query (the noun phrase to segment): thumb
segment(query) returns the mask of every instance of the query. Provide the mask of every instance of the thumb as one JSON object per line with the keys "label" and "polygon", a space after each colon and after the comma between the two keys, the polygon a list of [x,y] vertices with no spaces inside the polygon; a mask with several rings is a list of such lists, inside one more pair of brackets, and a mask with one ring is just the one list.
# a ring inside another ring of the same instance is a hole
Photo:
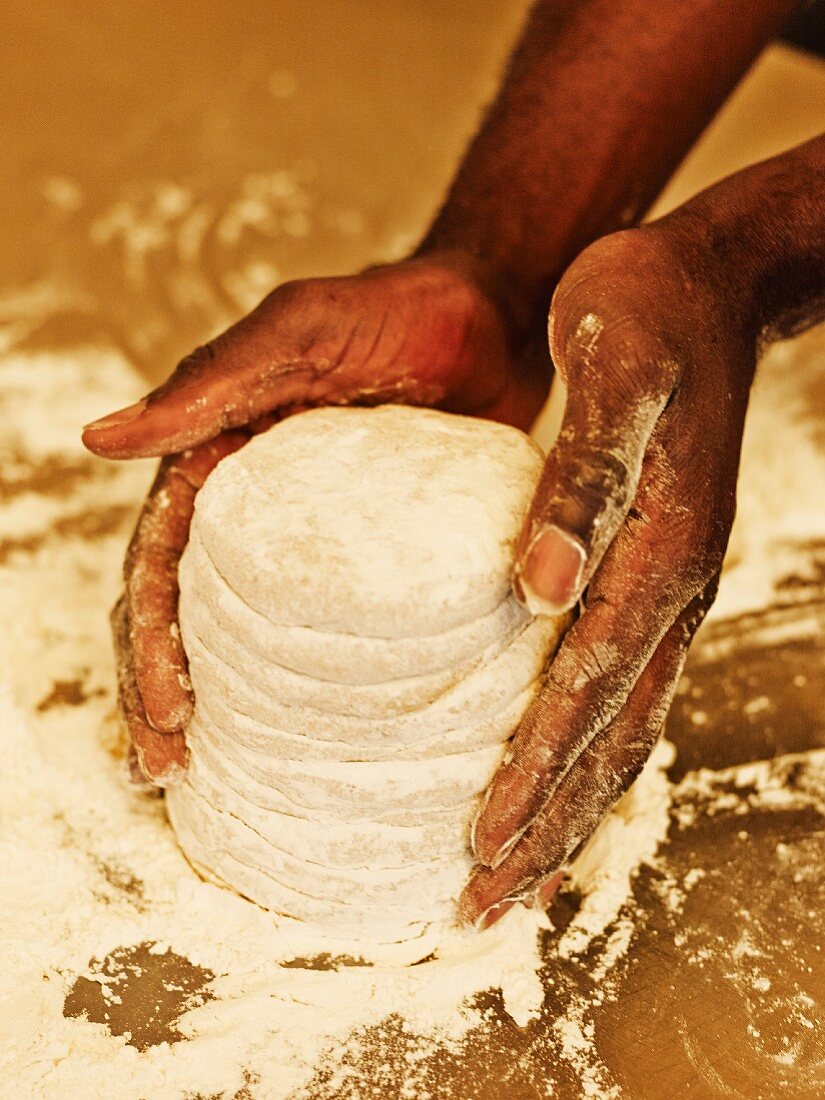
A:
{"label": "thumb", "polygon": [[513,588],[526,607],[535,614],[557,614],[574,607],[626,517],[634,499],[648,442],[673,389],[673,364],[665,363],[660,371],[644,352],[645,338],[608,330],[590,313],[577,324],[574,333],[561,348],[554,347],[554,358],[569,389],[559,437],[548,455],[518,542]]}

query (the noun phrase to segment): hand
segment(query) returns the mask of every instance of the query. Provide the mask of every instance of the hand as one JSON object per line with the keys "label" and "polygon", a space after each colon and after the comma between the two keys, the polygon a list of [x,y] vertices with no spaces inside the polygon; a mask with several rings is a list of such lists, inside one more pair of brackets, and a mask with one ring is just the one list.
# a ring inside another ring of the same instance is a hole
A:
{"label": "hand", "polygon": [[510,757],[495,777],[474,829],[474,848],[480,863],[461,900],[463,918],[486,927],[510,906],[501,901],[527,896],[562,867],[638,774],[659,734],[692,636],[711,603],[734,514],[735,487],[746,404],[755,362],[755,336],[729,311],[730,298],[718,292],[674,226],[667,222],[613,235],[588,248],[565,274],[555,293],[550,321],[552,356],[569,389],[561,436],[550,454],[521,537],[515,583],[529,608],[559,613],[583,597],[581,615],[562,643],[542,690],[517,730]]}
{"label": "hand", "polygon": [[549,358],[531,360],[528,348],[500,309],[456,259],[429,257],[371,269],[355,277],[301,281],[279,287],[250,315],[181,362],[168,381],[142,401],[87,427],[83,439],[94,453],[111,458],[165,455],[133,536],[125,562],[125,593],[112,615],[119,672],[119,705],[134,746],[133,761],[154,784],[169,785],[180,776],[187,762],[183,730],[191,714],[193,700],[177,624],[177,564],[187,541],[195,494],[218,461],[275,420],[306,407],[324,404],[402,402],[429,405],[528,427],[544,402],[550,381]]}
{"label": "hand", "polygon": [[124,566],[125,590],[112,611],[111,622],[117,669],[119,711],[130,738],[129,767],[132,781],[139,784],[145,779],[159,786],[169,786],[181,777],[188,758],[183,731],[191,713],[192,699],[186,659],[177,624],[177,565],[187,541],[195,494],[219,460],[248,441],[246,432],[225,432],[215,439],[181,455],[163,459],[129,545]]}
{"label": "hand", "polygon": [[460,899],[463,918],[486,928],[517,899],[535,895],[541,903],[559,883],[558,873],[640,771],[661,729],[691,640],[712,601],[734,513],[736,480],[747,399],[758,353],[772,339],[786,337],[825,319],[825,136],[726,179],[659,222],[604,238],[581,253],[557,286],[550,312],[550,341],[554,362],[568,385],[568,400],[560,437],[547,462],[522,533],[513,583],[533,610],[561,611],[582,600],[580,617],[563,642],[541,690],[516,732],[509,758],[495,776],[474,827],[473,845],[480,864]]}

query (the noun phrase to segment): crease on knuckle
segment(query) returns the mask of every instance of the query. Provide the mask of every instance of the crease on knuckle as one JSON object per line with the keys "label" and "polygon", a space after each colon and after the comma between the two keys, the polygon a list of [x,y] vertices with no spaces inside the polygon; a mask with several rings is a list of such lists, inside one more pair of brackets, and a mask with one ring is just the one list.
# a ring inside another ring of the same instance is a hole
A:
{"label": "crease on knuckle", "polygon": [[168,381],[177,383],[189,380],[192,376],[197,374],[204,366],[213,363],[217,354],[216,340],[210,340],[198,346],[191,352],[180,360]]}
{"label": "crease on knuckle", "polygon": [[[619,521],[636,490],[639,472],[631,466],[619,444],[614,448],[609,446],[580,449],[572,447],[567,455],[562,452],[559,458],[558,472],[549,505],[550,512],[558,526],[570,531],[587,544],[601,541],[600,532],[610,533]],[[546,522],[546,515],[539,522]]]}
{"label": "crease on knuckle", "polygon": [[574,491],[584,491],[595,496],[621,499],[625,497],[633,481],[632,473],[624,457],[615,449],[608,447],[591,447],[577,453],[574,460],[568,467],[568,478]]}
{"label": "crease on knuckle", "polygon": [[525,754],[519,754],[514,756],[509,765],[509,770],[527,786],[532,789],[544,786],[547,781],[547,768],[551,761],[552,757],[546,746],[533,744],[529,754],[529,760],[525,760]]}
{"label": "crease on knuckle", "polygon": [[[586,643],[571,646],[564,653],[560,653],[551,667],[550,676],[555,687],[570,697],[578,695],[588,687],[597,685],[600,681],[617,676],[622,665],[622,652],[616,643],[608,639],[596,638]],[[605,602],[601,606],[610,606]]]}
{"label": "crease on knuckle", "polygon": [[620,387],[630,397],[648,397],[664,403],[670,393],[680,372],[675,358],[658,331],[639,314],[638,309],[615,302],[578,312],[576,324],[566,323],[565,357],[571,381],[598,376],[600,385],[608,378],[612,388]]}

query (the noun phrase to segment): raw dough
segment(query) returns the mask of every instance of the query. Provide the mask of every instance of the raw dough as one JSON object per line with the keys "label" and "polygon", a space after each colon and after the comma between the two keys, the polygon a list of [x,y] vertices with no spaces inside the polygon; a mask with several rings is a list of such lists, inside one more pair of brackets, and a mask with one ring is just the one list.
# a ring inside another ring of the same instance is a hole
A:
{"label": "raw dough", "polygon": [[438,634],[491,613],[508,594],[513,548],[543,461],[540,450],[526,435],[503,425],[402,406],[385,406],[374,410],[327,408],[293,416],[246,446],[236,460],[221,462],[199,494],[198,531],[220,576],[246,603],[274,623],[352,634],[394,638]]}
{"label": "raw dough", "polygon": [[515,540],[541,468],[541,453],[523,433],[494,423],[398,406],[374,409],[324,409],[301,414],[278,425],[221,463],[198,496],[190,543],[180,565],[180,622],[197,704],[187,735],[192,759],[185,782],[167,792],[169,815],[187,856],[202,873],[277,912],[288,926],[300,922],[320,951],[344,950],[370,961],[412,962],[430,953],[454,920],[455,899],[469,872],[468,830],[475,808],[539,682],[565,624],[556,618],[530,618],[509,590]]}
{"label": "raw dough", "polygon": [[[316,628],[276,625],[256,611],[235,594],[207,557],[205,562],[191,563],[182,580],[195,572],[199,580],[198,602],[209,615],[220,623],[233,642],[243,642],[263,657],[293,671],[338,683],[382,683],[388,680],[438,671],[474,656],[488,644],[509,638],[530,619],[529,613],[508,594],[493,611],[482,617],[441,633],[422,637],[382,638],[325,632]],[[198,532],[193,530],[187,551],[191,558],[203,557]]]}

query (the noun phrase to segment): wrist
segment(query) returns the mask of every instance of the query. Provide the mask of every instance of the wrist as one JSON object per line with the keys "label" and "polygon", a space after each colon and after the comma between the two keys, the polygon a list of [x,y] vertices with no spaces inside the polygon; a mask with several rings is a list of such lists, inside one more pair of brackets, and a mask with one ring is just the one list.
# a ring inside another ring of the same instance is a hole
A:
{"label": "wrist", "polygon": [[692,257],[691,268],[724,306],[727,323],[739,326],[758,349],[771,341],[791,335],[825,318],[825,136],[737,173],[704,192],[659,222],[662,229],[677,236],[681,251]]}
{"label": "wrist", "polygon": [[407,263],[423,262],[449,272],[473,286],[493,307],[500,316],[509,344],[514,350],[522,348],[537,328],[545,329],[552,287],[550,281],[537,287],[521,273],[502,263],[482,254],[477,249],[435,240],[428,237],[407,257]]}

